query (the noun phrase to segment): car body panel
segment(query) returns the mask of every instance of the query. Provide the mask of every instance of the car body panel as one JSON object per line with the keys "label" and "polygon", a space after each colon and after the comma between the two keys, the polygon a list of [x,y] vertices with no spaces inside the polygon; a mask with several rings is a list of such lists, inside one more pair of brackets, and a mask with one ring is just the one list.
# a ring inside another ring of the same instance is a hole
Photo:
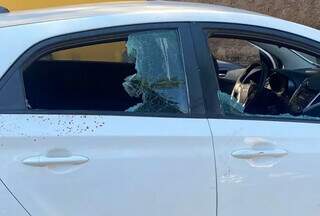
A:
{"label": "car body panel", "polygon": [[[3,216],[27,216],[29,215],[27,211],[25,211],[25,210],[14,197],[7,189],[5,185],[0,181],[0,215]],[[3,146],[1,145],[0,149],[2,149]]]}
{"label": "car body panel", "polygon": [[[155,13],[160,15],[166,13],[165,16],[160,17],[156,16],[151,16],[155,19],[163,19],[169,21],[175,17],[177,18],[170,21],[178,21],[181,14],[188,14],[193,15],[192,17],[184,18],[184,21],[188,21],[197,20],[194,16],[199,17],[196,12],[202,12],[209,15],[213,13],[220,17],[219,13],[221,13],[225,16],[227,14],[238,14],[258,16],[267,16],[253,12],[219,5],[190,3],[184,3],[165,1],[129,1],[127,2],[113,2],[105,3],[83,4],[45,9],[40,9],[23,11],[0,15],[1,19],[0,24],[0,28],[13,26],[55,21],[66,20],[90,17],[106,16],[105,18],[117,15],[124,17],[131,15],[133,18],[137,18],[141,16],[148,16],[149,13]],[[135,14],[131,12],[135,10]],[[149,21],[145,22],[149,24]]]}
{"label": "car body panel", "polygon": [[[122,215],[210,216],[215,216],[217,211],[219,216],[248,215],[316,215],[319,210],[319,192],[315,186],[320,179],[317,170],[319,130],[318,124],[251,120],[209,119],[203,118],[113,116],[109,113],[93,115],[54,115],[49,111],[44,114],[0,114],[1,151],[0,160],[0,178],[16,198],[10,195],[9,209],[20,202],[33,216],[53,215]],[[152,1],[142,2],[95,4],[45,10],[0,14],[0,76],[4,75],[23,53],[42,41],[59,36],[80,32],[114,27],[156,23],[200,22],[242,24],[247,26],[278,30],[320,42],[320,31],[308,27],[264,15],[226,7],[189,3]],[[280,153],[284,157],[259,161],[235,158],[247,153],[265,148]],[[72,164],[44,165],[33,160],[39,160],[40,156],[50,160],[69,159],[73,157],[82,161]],[[9,191],[0,187],[5,193],[0,195],[0,200],[9,195]],[[258,148],[253,149],[252,143],[258,143]],[[199,86],[202,90],[209,86]],[[191,65],[199,71],[196,65]]]}
{"label": "car body panel", "polygon": [[[310,123],[284,122],[272,121],[239,120],[222,119],[209,119],[213,134],[217,168],[218,208],[218,215],[222,216],[245,215],[259,215],[263,216],[278,215],[284,215],[297,216],[304,215],[315,216],[319,214],[320,207],[319,203],[320,197],[320,191],[317,186],[320,179],[320,174],[318,170],[320,151],[320,136],[318,132],[320,128],[320,124]],[[258,156],[250,159],[242,159],[232,156],[232,154],[244,150],[250,150],[275,152],[281,150],[288,153],[277,157],[268,156],[262,157]]]}
{"label": "car body panel", "polygon": [[[1,178],[29,212],[32,216],[51,215],[74,215],[83,216],[92,214],[97,215],[138,215],[182,215],[195,216],[200,214],[207,216],[215,215],[216,191],[215,184],[213,148],[210,130],[206,119],[134,117],[79,115],[0,115],[1,126],[0,131],[1,136],[0,173]],[[29,159],[40,155],[53,159],[74,156],[80,156],[88,158],[87,163],[77,164],[59,164],[44,166],[31,165],[23,162]]]}

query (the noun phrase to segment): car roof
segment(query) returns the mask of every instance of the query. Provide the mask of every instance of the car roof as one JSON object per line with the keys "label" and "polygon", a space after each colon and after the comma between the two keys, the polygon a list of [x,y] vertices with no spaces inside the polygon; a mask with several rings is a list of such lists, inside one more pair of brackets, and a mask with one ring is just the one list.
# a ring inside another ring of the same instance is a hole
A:
{"label": "car roof", "polygon": [[320,31],[309,27],[261,14],[219,5],[180,2],[158,1],[131,1],[127,2],[117,2],[86,4],[54,8],[23,11],[0,14],[0,57],[3,61],[0,65],[0,76],[2,76],[20,55],[32,46],[46,39],[71,33],[118,26],[152,23],[185,22],[212,22],[242,24],[257,26],[275,29],[298,35],[320,42]]}
{"label": "car roof", "polygon": [[235,14],[249,14],[259,16],[266,16],[261,14],[239,9],[219,5],[195,3],[160,1],[129,1],[127,2],[115,2],[99,3],[83,4],[60,7],[53,8],[29,10],[0,14],[0,27],[7,27],[11,26],[53,21],[81,18],[105,15],[110,15],[120,14],[124,16],[142,16],[153,12],[155,16],[160,14],[163,15],[173,13],[178,14],[181,16],[188,17],[190,22],[194,17],[195,13],[201,16],[204,16],[209,13],[229,13],[230,15]]}
{"label": "car roof", "polygon": [[220,5],[197,3],[178,2],[166,1],[129,1],[127,2],[120,2],[98,3],[74,5],[54,8],[31,10],[7,13],[0,14],[0,29],[7,27],[45,23],[50,23],[54,22],[60,26],[60,22],[74,20],[80,21],[85,19],[90,20],[102,18],[105,22],[103,27],[108,27],[124,25],[147,23],[172,22],[215,22],[243,24],[259,26],[281,30],[306,37],[320,42],[320,31],[312,28],[266,15],[244,10],[234,8]]}

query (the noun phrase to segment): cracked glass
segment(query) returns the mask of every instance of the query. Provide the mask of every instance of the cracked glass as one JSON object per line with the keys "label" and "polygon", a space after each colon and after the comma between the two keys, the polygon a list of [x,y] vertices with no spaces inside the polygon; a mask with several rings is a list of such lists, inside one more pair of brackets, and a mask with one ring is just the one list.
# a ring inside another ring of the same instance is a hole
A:
{"label": "cracked glass", "polygon": [[127,109],[128,112],[153,112],[176,113],[188,113],[189,109],[187,91],[185,72],[184,70],[180,45],[177,32],[174,30],[158,30],[156,31],[150,31],[134,33],[129,35],[127,43],[127,56],[135,65],[137,73],[129,76],[125,79],[123,85],[127,93],[132,97],[141,97],[143,101]]}

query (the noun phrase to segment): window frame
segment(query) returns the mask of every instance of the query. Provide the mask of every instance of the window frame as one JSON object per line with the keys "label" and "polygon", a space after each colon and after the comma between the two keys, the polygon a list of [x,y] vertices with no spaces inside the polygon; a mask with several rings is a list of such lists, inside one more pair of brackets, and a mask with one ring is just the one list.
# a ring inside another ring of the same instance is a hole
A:
{"label": "window frame", "polygon": [[320,123],[320,120],[314,119],[300,119],[280,117],[260,116],[232,116],[224,114],[219,101],[217,94],[219,87],[215,69],[211,58],[211,54],[208,42],[208,30],[210,34],[219,37],[230,37],[240,39],[253,40],[257,40],[262,42],[271,43],[288,46],[289,47],[319,57],[320,55],[320,42],[298,35],[274,29],[264,27],[241,24],[214,22],[197,22],[192,24],[192,33],[194,40],[194,44],[196,55],[200,69],[200,73],[203,90],[203,94],[205,99],[206,114],[207,118],[218,119],[255,120],[269,121],[292,122]]}
{"label": "window frame", "polygon": [[[19,83],[15,83],[23,88],[23,97],[16,98],[17,102],[23,100],[24,106],[17,109],[8,109],[0,110],[0,114],[62,114],[83,115],[87,114],[92,115],[108,115],[131,116],[164,117],[202,118],[205,116],[205,110],[201,88],[201,81],[199,76],[197,63],[195,60],[194,51],[194,47],[189,45],[192,44],[192,39],[190,29],[190,23],[180,22],[174,23],[160,23],[142,24],[122,26],[110,27],[100,29],[96,29],[80,32],[71,33],[46,39],[35,44],[19,57],[15,62],[3,76],[0,80],[0,89],[7,85],[14,74],[19,75]],[[183,66],[186,77],[186,84],[190,113],[141,113],[118,111],[86,110],[37,110],[27,109],[25,90],[23,79],[23,74],[24,70],[40,57],[58,50],[67,49],[79,46],[94,44],[99,42],[115,40],[134,32],[145,31],[151,31],[153,30],[176,30],[181,49],[181,54]]]}

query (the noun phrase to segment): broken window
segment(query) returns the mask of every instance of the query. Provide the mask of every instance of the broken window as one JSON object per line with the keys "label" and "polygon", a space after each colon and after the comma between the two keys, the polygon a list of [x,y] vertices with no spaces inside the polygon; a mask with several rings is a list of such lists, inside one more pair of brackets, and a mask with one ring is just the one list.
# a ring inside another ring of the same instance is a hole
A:
{"label": "broken window", "polygon": [[132,95],[136,97],[142,97],[142,103],[141,103],[129,108],[128,111],[132,112],[136,111],[143,112],[147,110],[152,110],[152,112],[180,112],[187,113],[188,111],[185,73],[183,69],[183,65],[181,59],[181,53],[177,39],[177,35],[175,31],[154,31],[152,32],[142,32],[133,34],[128,37],[127,47],[128,51],[128,57],[134,60],[137,73],[128,77],[125,82],[124,85],[129,95]]}
{"label": "broken window", "polygon": [[218,97],[221,108],[225,115],[234,116],[250,116],[307,119],[316,119],[320,118],[320,72],[319,57],[315,56],[283,46],[244,39],[220,38],[213,37],[208,39],[216,74],[218,79],[219,86]]}
{"label": "broken window", "polygon": [[176,30],[157,30],[129,34],[127,37],[101,43],[59,50],[42,56],[23,72],[27,103],[28,109],[65,110],[96,110],[133,112],[188,113],[189,109],[186,80],[179,39]]}

